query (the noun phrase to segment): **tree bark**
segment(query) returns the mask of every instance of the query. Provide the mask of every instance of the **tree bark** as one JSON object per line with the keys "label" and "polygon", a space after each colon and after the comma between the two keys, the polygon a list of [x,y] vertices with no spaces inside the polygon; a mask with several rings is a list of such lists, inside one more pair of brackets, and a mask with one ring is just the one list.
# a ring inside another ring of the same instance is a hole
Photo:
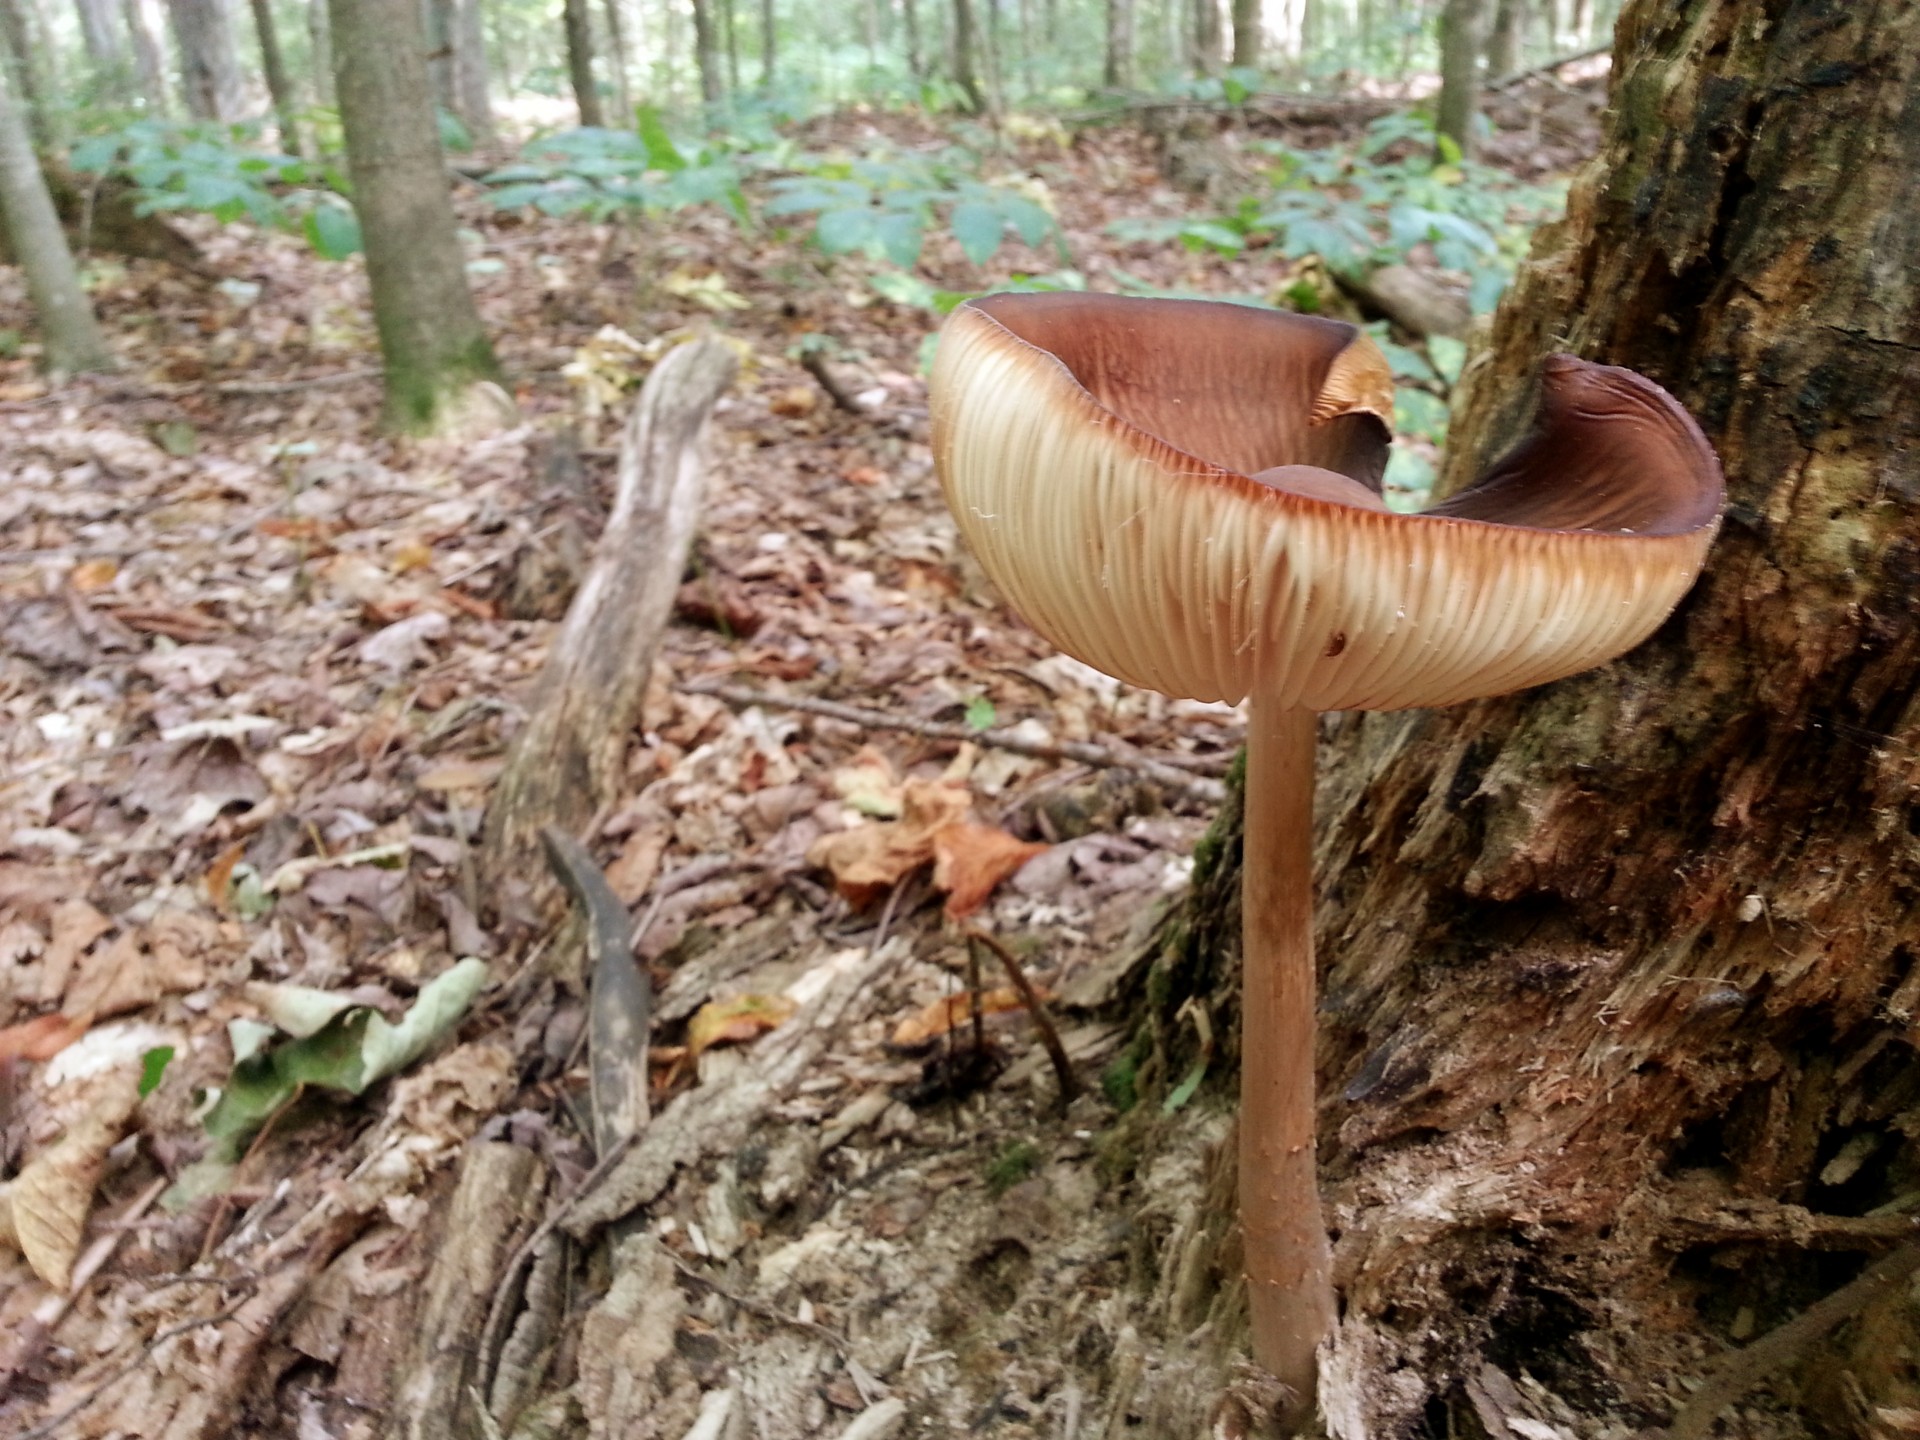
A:
{"label": "tree bark", "polygon": [[[1567,1434],[1667,1422],[1714,1350],[1793,1320],[1865,1263],[1807,1250],[1818,1228],[1868,1214],[1916,1188],[1920,1153],[1911,1137],[1920,1070],[1909,1036],[1920,1006],[1920,520],[1920,214],[1903,201],[1920,166],[1920,7],[1793,0],[1632,0],[1621,17],[1604,153],[1572,189],[1567,222],[1540,237],[1459,397],[1445,491],[1514,440],[1541,357],[1558,349],[1640,370],[1673,391],[1716,443],[1730,483],[1727,522],[1699,586],[1652,641],[1602,672],[1451,711],[1331,719],[1319,787],[1320,1161],[1344,1309],[1321,1384],[1334,1436],[1483,1433],[1488,1397],[1522,1367],[1580,1419]],[[1195,895],[1147,987],[1170,1074],[1190,1062],[1167,1019],[1187,999],[1230,1010],[1240,821],[1230,812],[1195,861]],[[1865,1440],[1876,1408],[1911,1406],[1912,1306],[1903,1297],[1807,1352],[1801,1381],[1809,1421]],[[1771,1221],[1702,1240],[1731,1205]]]}
{"label": "tree bark", "polygon": [[[331,106],[335,104],[334,68],[330,26],[327,10],[327,0],[308,0],[308,18],[312,76],[315,92],[322,105]],[[125,0],[130,7],[140,0]]]}
{"label": "tree bark", "polygon": [[0,76],[0,213],[14,254],[23,269],[42,334],[44,367],[56,376],[108,368],[112,361],[79,278],[44,177],[36,160],[25,121],[13,99],[10,81]]}
{"label": "tree bark", "polygon": [[[330,0],[331,31],[337,64],[336,81],[356,210],[361,223],[374,313],[385,367],[386,423],[395,431],[426,433],[457,428],[473,418],[477,383],[497,380],[497,366],[469,290],[428,83],[419,9],[414,0]],[[495,386],[484,393],[503,401]]]}
{"label": "tree bark", "polygon": [[1486,44],[1487,74],[1497,79],[1508,76],[1520,70],[1521,45],[1526,19],[1526,0],[1498,0]]}
{"label": "tree bark", "polygon": [[971,109],[977,114],[986,110],[986,102],[977,69],[974,18],[971,0],[952,0],[953,36],[953,79],[966,95]]}
{"label": "tree bark", "polygon": [[703,102],[710,105],[718,104],[724,98],[725,88],[720,41],[712,10],[714,0],[691,0],[695,37],[695,54]]}
{"label": "tree bark", "polygon": [[[629,52],[626,40],[626,27],[622,12],[622,0],[604,0],[604,7],[613,80],[614,97],[620,124],[623,128],[631,126],[634,122],[635,109],[629,74]],[[477,5],[477,0],[468,0],[468,4]]]}
{"label": "tree bark", "polygon": [[[498,134],[492,113],[489,89],[488,60],[482,0],[456,0],[453,19],[453,82],[455,109],[476,146],[483,150],[490,150],[498,146]],[[613,0],[609,0],[609,19],[613,18]]]}
{"label": "tree bark", "polygon": [[126,58],[115,22],[113,0],[76,0],[82,43],[101,95],[110,99],[121,99],[125,97],[129,77]]}
{"label": "tree bark", "polygon": [[1108,88],[1123,89],[1132,87],[1134,68],[1134,32],[1135,0],[1106,0],[1107,33],[1103,82]]}
{"label": "tree bark", "polygon": [[593,69],[594,47],[589,0],[564,0],[563,15],[570,80],[575,95],[581,126],[592,128],[603,127],[604,119]]}
{"label": "tree bark", "polygon": [[168,0],[168,9],[178,51],[182,94],[188,113],[195,119],[224,123],[240,119],[244,98],[232,28],[224,0]]}
{"label": "tree bark", "polygon": [[1221,67],[1222,44],[1223,38],[1221,21],[1220,0],[1190,0],[1191,6],[1190,52],[1192,71],[1197,77],[1217,74]]}
{"label": "tree bark", "polygon": [[[761,64],[760,87],[762,93],[771,93],[776,78],[777,46],[777,34],[775,0],[760,0]],[[910,12],[912,0],[908,0]]]}
{"label": "tree bark", "polygon": [[0,0],[0,61],[4,61],[6,83],[24,112],[26,126],[33,144],[49,150],[56,145],[59,127],[52,108],[51,89],[41,68],[39,51],[34,42],[33,28],[22,0]]}
{"label": "tree bark", "polygon": [[1231,59],[1234,67],[1257,68],[1261,62],[1262,44],[1263,0],[1232,0],[1233,41]]}
{"label": "tree bark", "polygon": [[1472,153],[1473,124],[1479,108],[1480,90],[1479,62],[1481,54],[1486,0],[1447,0],[1440,18],[1441,60],[1441,89],[1436,112],[1436,133],[1455,142],[1463,156]]}
{"label": "tree bark", "polygon": [[525,723],[515,736],[486,818],[484,865],[502,894],[533,876],[536,891],[548,890],[539,832],[547,824],[577,834],[619,787],[628,736],[642,703],[655,651],[678,589],[700,509],[705,470],[700,441],[712,409],[731,382],[737,366],[731,349],[711,338],[673,349],[648,378],[621,441],[617,497],[588,576],[577,593],[540,676]]}
{"label": "tree bark", "polygon": [[142,0],[121,0],[122,15],[130,43],[135,74],[140,94],[151,114],[164,117],[169,109],[167,88],[161,51],[148,20]]}
{"label": "tree bark", "polygon": [[304,157],[309,153],[299,120],[300,108],[296,92],[283,60],[269,0],[250,0],[266,80],[274,108],[282,146],[287,154]]}
{"label": "tree bark", "polygon": [[917,0],[902,0],[904,34],[908,74],[916,81],[924,79],[924,69]]}

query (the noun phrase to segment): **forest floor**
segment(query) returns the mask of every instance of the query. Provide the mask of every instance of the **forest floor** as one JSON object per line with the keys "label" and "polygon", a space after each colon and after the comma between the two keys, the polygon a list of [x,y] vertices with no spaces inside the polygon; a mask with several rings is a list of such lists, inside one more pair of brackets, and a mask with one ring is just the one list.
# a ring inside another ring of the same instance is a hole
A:
{"label": "forest floor", "polygon": [[[524,423],[467,444],[379,438],[377,355],[359,266],[324,263],[294,238],[199,224],[204,273],[104,257],[95,296],[123,369],[48,392],[24,357],[0,364],[0,1098],[0,1161],[23,1254],[0,1246],[0,1432],[59,1436],[374,1435],[387,1425],[442,1435],[473,1386],[514,1432],[661,1436],[1116,1435],[1211,1407],[1222,1379],[1163,1333],[1178,1234],[1192,1233],[1229,1106],[1204,1089],[1142,1174],[1123,1122],[1138,1053],[1111,1003],[1184,883],[1241,733],[1237,712],[1134,692],[1052,652],[997,604],[957,544],[931,469],[921,355],[929,317],[873,297],[855,270],[700,212],[637,229],[496,213],[464,192],[475,289]],[[490,784],[607,507],[620,415],[662,342],[710,328],[738,342],[746,365],[715,417],[703,524],[616,803],[590,834],[654,977],[654,1192],[612,1248],[562,1244],[592,1207],[578,940],[512,891],[483,894],[474,850]],[[488,984],[432,1055],[360,1097],[291,1082],[235,1168],[207,1181],[205,1108],[265,1019],[363,1043],[465,956],[486,962]],[[1047,187],[1078,266],[1097,289],[1111,267],[1197,293],[1266,293],[1279,262],[1255,252],[1233,260],[1113,240],[1111,219],[1190,212],[1150,136],[1112,127],[1007,158]],[[1010,835],[1033,847],[970,918],[890,816],[970,816],[990,879]],[[1006,727],[1035,745],[1083,741],[1158,758],[1188,783],[922,734],[932,724]],[[819,842],[863,830],[904,872],[862,910],[837,893]],[[997,936],[1047,998],[1077,1078],[1070,1103],[997,959],[966,927]],[[1529,167],[1568,169],[1593,142],[1590,99],[1549,145],[1524,115],[1497,139]],[[1058,260],[1012,247],[984,272],[937,239],[923,268],[942,287],[971,291]],[[936,139],[897,117],[844,116],[814,124],[813,145]],[[492,1237],[478,1302],[433,1255],[457,1225]],[[843,407],[798,360],[805,335],[823,336]],[[790,707],[795,694],[864,707],[887,725]],[[526,1312],[489,1315],[493,1273],[504,1269]],[[984,1020],[968,1020],[969,960],[981,966]],[[758,705],[699,691],[718,683],[764,694]],[[433,1349],[460,1313],[461,1357]]]}

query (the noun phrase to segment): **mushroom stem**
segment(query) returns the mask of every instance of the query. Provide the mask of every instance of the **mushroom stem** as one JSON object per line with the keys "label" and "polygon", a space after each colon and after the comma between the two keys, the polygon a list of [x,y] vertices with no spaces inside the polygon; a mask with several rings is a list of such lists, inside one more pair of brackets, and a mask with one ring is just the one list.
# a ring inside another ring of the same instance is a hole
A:
{"label": "mushroom stem", "polygon": [[1243,865],[1243,970],[1239,1201],[1254,1356],[1297,1396],[1283,1418],[1292,1425],[1310,1417],[1314,1405],[1317,1346],[1333,1327],[1335,1312],[1330,1249],[1318,1194],[1315,1143],[1315,974],[1312,926],[1312,826],[1317,715],[1311,710],[1264,701],[1257,691],[1249,702]]}

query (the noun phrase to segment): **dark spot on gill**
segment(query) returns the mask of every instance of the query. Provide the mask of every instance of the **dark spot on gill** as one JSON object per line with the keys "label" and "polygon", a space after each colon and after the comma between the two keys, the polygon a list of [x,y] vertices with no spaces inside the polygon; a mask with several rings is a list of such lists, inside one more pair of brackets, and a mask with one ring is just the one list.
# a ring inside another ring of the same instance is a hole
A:
{"label": "dark spot on gill", "polygon": [[1329,658],[1336,657],[1342,653],[1346,647],[1348,638],[1345,632],[1334,632],[1325,651],[1325,656]]}

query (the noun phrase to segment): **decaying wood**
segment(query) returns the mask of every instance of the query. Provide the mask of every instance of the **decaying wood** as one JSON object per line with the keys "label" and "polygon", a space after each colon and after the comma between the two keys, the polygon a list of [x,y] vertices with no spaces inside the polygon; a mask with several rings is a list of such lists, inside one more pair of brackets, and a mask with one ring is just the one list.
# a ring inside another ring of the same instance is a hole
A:
{"label": "decaying wood", "polygon": [[[1571,189],[1566,224],[1542,234],[1464,382],[1443,489],[1456,488],[1512,442],[1531,411],[1541,357],[1557,350],[1638,369],[1675,393],[1719,450],[1729,482],[1728,517],[1700,584],[1652,641],[1601,672],[1445,712],[1340,717],[1331,723],[1319,788],[1317,944],[1322,956],[1320,1165],[1339,1240],[1343,1318],[1325,1374],[1335,1436],[1416,1434],[1442,1412],[1474,1425],[1463,1381],[1486,1360],[1516,1353],[1598,1432],[1665,1411],[1664,1378],[1698,1367],[1700,1330],[1729,1338],[1737,1310],[1764,1329],[1801,1310],[1834,1263],[1781,1237],[1723,1246],[1705,1275],[1683,1261],[1666,1201],[1678,1178],[1702,1169],[1736,1197],[1858,1218],[1915,1188],[1920,1058],[1907,1038],[1920,1007],[1920,528],[1920,214],[1906,201],[1920,163],[1920,8],[1735,0],[1631,0],[1621,14],[1604,153]],[[1192,1044],[1170,1018],[1188,994],[1232,1010],[1238,822],[1230,815],[1195,865],[1196,893],[1151,984],[1169,1075],[1184,1074]],[[1810,1351],[1803,1384],[1844,1368],[1864,1407],[1911,1405],[1911,1385],[1884,1356],[1908,1340],[1840,1333]],[[1830,1164],[1856,1142],[1878,1148],[1840,1180]],[[1817,1418],[1852,1437],[1870,1429],[1825,1405]],[[1891,1307],[1869,1307],[1852,1329],[1897,1322]]]}
{"label": "decaying wood", "polygon": [[[43,171],[61,223],[76,251],[109,254],[166,261],[198,275],[211,274],[197,245],[158,213],[140,213],[138,192],[130,182],[111,176],[76,175],[62,165],[43,161]],[[0,263],[14,264],[9,240],[0,228]]]}
{"label": "decaying wood", "polygon": [[1920,1244],[1908,1244],[1873,1263],[1855,1279],[1742,1350],[1727,1355],[1706,1378],[1702,1387],[1689,1398],[1665,1432],[1665,1440],[1707,1440],[1717,1417],[1757,1385],[1801,1359],[1834,1328],[1920,1271]]}
{"label": "decaying wood", "polygon": [[549,823],[576,834],[616,791],[629,734],[640,709],[658,639],[670,613],[697,521],[705,472],[700,440],[710,415],[738,368],[734,351],[720,340],[703,338],[670,351],[647,379],[622,438],[615,503],[586,578],[575,597],[536,685],[526,722],[514,737],[487,815],[483,867],[495,882],[508,886],[538,871],[539,831]]}
{"label": "decaying wood", "polygon": [[857,995],[906,952],[904,942],[897,939],[841,967],[799,1012],[754,1046],[747,1062],[723,1083],[705,1084],[680,1096],[658,1116],[622,1162],[574,1208],[563,1228],[582,1239],[660,1196],[681,1169],[742,1146],[769,1109],[810,1071],[835,1038],[835,1027]]}
{"label": "decaying wood", "polygon": [[426,1280],[416,1342],[402,1361],[386,1433],[393,1440],[446,1440],[480,1433],[480,1421],[474,1413],[474,1389],[481,1360],[474,1342],[483,1332],[506,1261],[524,1232],[535,1223],[545,1186],[545,1165],[533,1151],[512,1144],[473,1141],[465,1153],[442,1237]]}
{"label": "decaying wood", "polygon": [[1395,263],[1370,272],[1362,277],[1345,277],[1334,271],[1336,282],[1365,307],[1384,316],[1417,337],[1434,336],[1463,337],[1472,321],[1472,311],[1465,298],[1414,267]]}
{"label": "decaying wood", "polygon": [[603,1157],[646,1126],[649,1112],[648,1046],[651,979],[634,960],[631,918],[584,846],[556,827],[548,826],[541,833],[551,867],[582,911],[586,932],[589,990],[589,1072],[595,1154]]}

